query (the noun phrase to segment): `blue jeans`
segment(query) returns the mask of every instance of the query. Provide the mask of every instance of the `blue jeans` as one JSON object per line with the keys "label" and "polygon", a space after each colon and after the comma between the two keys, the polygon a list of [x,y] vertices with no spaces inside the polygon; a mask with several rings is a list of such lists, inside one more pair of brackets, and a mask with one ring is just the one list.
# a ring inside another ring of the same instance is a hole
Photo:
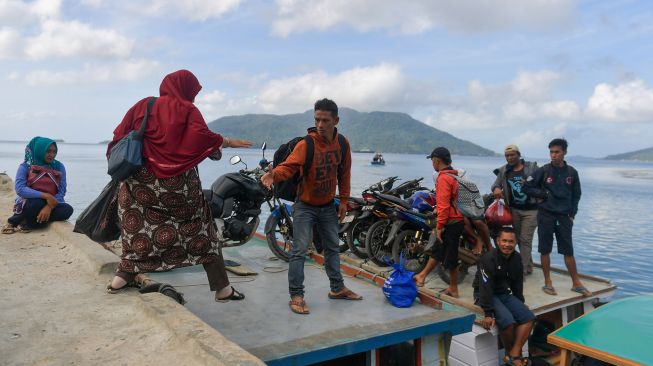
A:
{"label": "blue jeans", "polygon": [[[26,228],[33,229],[42,227],[46,225],[46,223],[37,223],[37,216],[47,203],[45,199],[36,198],[34,199],[27,199],[24,204],[21,214],[15,214],[8,219],[8,222],[14,226],[20,225],[24,221]],[[72,215],[73,209],[68,203],[59,203],[56,207],[52,209],[48,222],[59,221],[65,221]]]}
{"label": "blue jeans", "polygon": [[533,320],[535,317],[525,304],[511,294],[501,294],[493,296],[493,304],[495,315],[496,323],[499,329],[502,330],[513,324],[521,325]]}
{"label": "blue jeans", "polygon": [[290,296],[304,296],[304,265],[308,247],[313,239],[313,228],[316,223],[324,249],[325,269],[330,282],[331,291],[336,292],[341,291],[344,287],[344,282],[340,270],[338,223],[338,217],[335,207],[332,203],[322,206],[313,206],[302,202],[298,202],[293,205],[293,236],[291,256],[289,262],[288,279]]}

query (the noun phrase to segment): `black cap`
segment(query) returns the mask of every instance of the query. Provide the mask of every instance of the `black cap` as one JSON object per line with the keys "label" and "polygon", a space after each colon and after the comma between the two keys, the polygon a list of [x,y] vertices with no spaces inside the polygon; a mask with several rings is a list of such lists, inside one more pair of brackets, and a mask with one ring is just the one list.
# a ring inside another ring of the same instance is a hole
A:
{"label": "black cap", "polygon": [[444,159],[450,159],[451,155],[448,149],[444,147],[438,147],[434,149],[430,155],[426,156],[427,159],[437,158]]}

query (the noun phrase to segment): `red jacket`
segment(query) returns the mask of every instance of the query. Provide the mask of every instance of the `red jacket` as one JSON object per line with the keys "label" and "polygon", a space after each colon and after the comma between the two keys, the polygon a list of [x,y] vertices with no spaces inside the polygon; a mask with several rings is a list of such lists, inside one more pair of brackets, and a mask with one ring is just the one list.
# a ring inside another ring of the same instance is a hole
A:
{"label": "red jacket", "polygon": [[[341,151],[336,129],[333,140],[329,142],[320,136],[312,127],[308,133],[314,140],[314,151],[313,160],[309,172],[301,172],[303,177],[298,192],[300,201],[315,206],[319,206],[329,203],[334,199],[337,185],[341,202],[346,202],[350,194],[351,160],[351,155],[349,145],[346,149],[347,153],[345,157],[340,157]],[[274,168],[274,183],[289,179],[297,172],[303,170],[306,156],[306,144],[303,140],[298,143],[285,161]],[[342,175],[338,181],[338,167],[340,159],[344,159]]]}
{"label": "red jacket", "polygon": [[458,197],[458,184],[455,178],[448,175],[449,174],[458,175],[458,170],[451,170],[443,170],[439,172],[436,181],[436,203],[437,229],[442,229],[448,222],[455,221],[463,221],[463,216],[455,206]]}

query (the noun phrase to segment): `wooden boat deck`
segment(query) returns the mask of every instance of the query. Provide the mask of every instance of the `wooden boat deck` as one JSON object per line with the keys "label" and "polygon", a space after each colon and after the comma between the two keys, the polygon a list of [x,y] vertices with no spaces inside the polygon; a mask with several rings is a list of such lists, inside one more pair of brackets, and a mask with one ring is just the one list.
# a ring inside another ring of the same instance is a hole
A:
{"label": "wooden boat deck", "polygon": [[[537,315],[568,306],[585,302],[592,299],[604,298],[612,296],[617,287],[608,280],[593,276],[580,274],[583,284],[594,294],[587,298],[571,290],[571,280],[567,271],[552,266],[552,280],[557,292],[556,296],[545,294],[541,289],[544,283],[544,278],[540,266],[536,264],[534,271],[531,275],[526,276],[524,287],[524,294],[527,306]],[[428,277],[424,287],[419,288],[420,293],[437,298],[447,303],[463,307],[480,315],[482,311],[479,307],[474,305],[472,284],[476,271],[475,267],[469,269],[469,273],[459,287],[459,299],[438,293],[448,286],[434,271]],[[392,267],[380,267],[369,261],[363,260],[348,252],[341,256],[344,262],[381,277],[388,277]]]}
{"label": "wooden boat deck", "polygon": [[240,277],[229,275],[233,286],[247,295],[245,300],[216,303],[208,287],[206,276],[201,266],[186,267],[167,272],[149,273],[149,277],[157,281],[171,284],[183,293],[187,301],[185,307],[232,341],[270,365],[295,364],[309,364],[433,335],[448,333],[454,335],[469,332],[473,324],[473,315],[464,309],[454,308],[439,310],[441,304],[437,301],[424,296],[421,303],[417,302],[410,308],[396,308],[387,302],[379,286],[379,281],[371,281],[362,273],[355,275],[353,267],[342,265],[346,286],[365,297],[363,301],[329,300],[329,282],[321,264],[321,256],[311,255],[313,260],[307,260],[305,266],[306,300],[312,312],[308,315],[293,314],[288,307],[287,263],[276,259],[269,249],[266,242],[259,235],[243,246],[223,249],[225,258],[234,260],[259,274],[255,276]]}

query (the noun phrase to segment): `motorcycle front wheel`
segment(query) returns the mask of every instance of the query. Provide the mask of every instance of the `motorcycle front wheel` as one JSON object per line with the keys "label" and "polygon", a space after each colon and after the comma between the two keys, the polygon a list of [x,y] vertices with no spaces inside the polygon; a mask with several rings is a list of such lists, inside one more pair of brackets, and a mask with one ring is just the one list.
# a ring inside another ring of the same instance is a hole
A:
{"label": "motorcycle front wheel", "polygon": [[367,259],[368,256],[365,243],[367,235],[369,229],[373,223],[373,218],[369,217],[362,220],[355,220],[347,230],[345,233],[345,239],[348,246],[351,252],[357,256],[362,259]]}
{"label": "motorcycle front wheel", "polygon": [[400,263],[400,259],[402,255],[405,259],[405,263],[404,268],[409,271],[416,273],[422,272],[429,258],[429,256],[420,251],[412,250],[409,248],[415,248],[418,244],[415,238],[415,230],[405,230],[400,232],[394,242],[392,248],[392,257],[395,263]]}
{"label": "motorcycle front wheel", "polygon": [[283,217],[277,217],[270,215],[266,223],[266,228],[272,228],[266,235],[268,245],[273,254],[278,258],[284,261],[288,262],[290,258],[290,252],[292,248],[292,222]]}
{"label": "motorcycle front wheel", "polygon": [[384,257],[389,258],[391,255],[391,249],[383,247],[389,235],[391,228],[391,224],[390,220],[380,220],[371,225],[366,235],[365,246],[369,259],[378,266],[385,267],[390,266],[384,261]]}

